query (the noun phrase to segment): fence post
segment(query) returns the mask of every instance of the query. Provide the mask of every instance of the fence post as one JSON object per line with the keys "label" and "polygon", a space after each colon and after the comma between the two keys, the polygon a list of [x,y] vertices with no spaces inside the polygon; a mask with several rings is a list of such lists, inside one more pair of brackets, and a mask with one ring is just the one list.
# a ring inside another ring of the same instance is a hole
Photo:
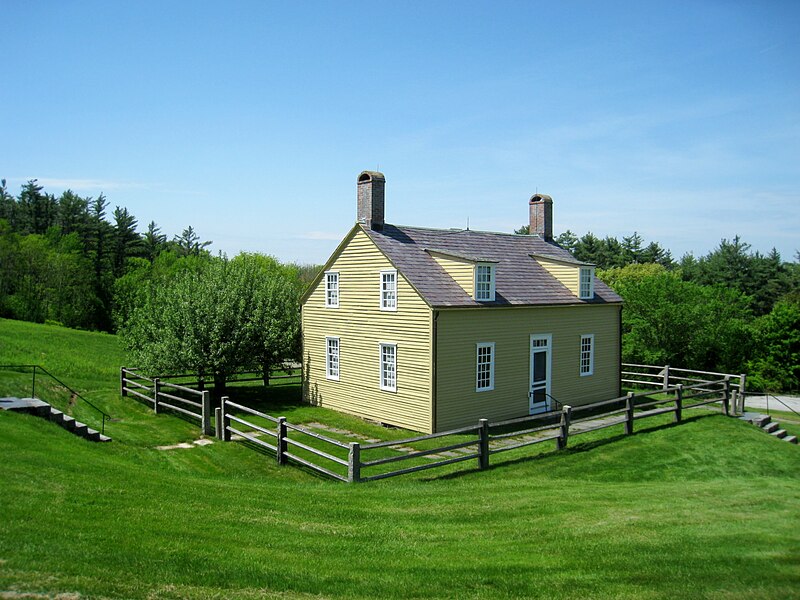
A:
{"label": "fence post", "polygon": [[489,468],[489,423],[487,419],[479,419],[479,468],[484,470]]}
{"label": "fence post", "polygon": [[360,473],[361,462],[360,455],[360,442],[350,442],[349,445],[348,468],[348,483],[357,483],[361,480]]}
{"label": "fence post", "polygon": [[285,454],[287,450],[287,444],[285,440],[287,434],[286,421],[286,417],[278,417],[276,449],[277,453],[276,457],[279,465],[286,465],[286,458]]}
{"label": "fence post", "polygon": [[35,365],[33,366],[32,383],[32,387],[31,398],[35,398],[35,390],[36,374],[37,366]]}
{"label": "fence post", "polygon": [[739,403],[738,396],[739,398],[738,390],[733,390],[731,393],[731,403],[734,415],[738,414],[739,407]]}
{"label": "fence post", "polygon": [[202,392],[202,435],[211,435],[211,403],[210,392],[206,390]]}
{"label": "fence post", "polygon": [[222,416],[221,407],[217,407],[214,411],[215,417],[215,438],[222,440]]}
{"label": "fence post", "polygon": [[723,408],[725,416],[730,416],[730,376],[726,375],[724,379],[724,391]]}
{"label": "fence post", "polygon": [[670,367],[667,363],[664,368],[663,375],[663,382],[662,389],[665,390],[669,388],[670,372]]}
{"label": "fence post", "polygon": [[682,411],[683,389],[683,384],[677,384],[676,387],[676,399],[675,397],[676,408],[674,416],[674,423],[682,423]]}
{"label": "fence post", "polygon": [[125,377],[126,371],[124,367],[120,367],[120,394],[123,398],[127,396],[127,392],[125,388]]}
{"label": "fence post", "polygon": [[741,409],[740,411],[743,415],[745,411],[746,383],[746,374],[742,373],[740,376],[739,393],[740,403]]}
{"label": "fence post", "polygon": [[161,383],[159,378],[153,378],[154,390],[154,398],[153,396],[154,404],[154,411],[157,415],[159,412],[159,401],[160,387]]}
{"label": "fence post", "polygon": [[626,399],[626,414],[625,429],[626,435],[631,435],[634,431],[634,392],[628,392]]}
{"label": "fence post", "polygon": [[569,428],[571,420],[571,413],[572,407],[569,405],[564,405],[562,408],[559,437],[556,439],[558,451],[566,448],[568,440]]}
{"label": "fence post", "polygon": [[228,396],[223,396],[221,399],[221,405],[220,409],[221,415],[221,439],[224,441],[231,441],[231,434],[228,428],[230,424],[230,419],[228,418],[227,407]]}

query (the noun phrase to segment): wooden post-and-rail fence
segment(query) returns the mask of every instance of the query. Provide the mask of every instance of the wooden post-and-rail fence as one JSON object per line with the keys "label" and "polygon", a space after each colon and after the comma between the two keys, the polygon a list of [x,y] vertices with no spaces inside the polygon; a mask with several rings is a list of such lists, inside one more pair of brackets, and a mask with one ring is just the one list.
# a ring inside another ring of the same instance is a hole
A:
{"label": "wooden post-and-rail fence", "polygon": [[199,421],[201,429],[203,435],[213,435],[211,420],[211,398],[209,390],[199,390],[163,380],[159,378],[150,378],[139,373],[135,370],[122,367],[120,371],[120,392],[123,397],[132,395],[152,405],[154,412],[158,413],[165,409],[174,411]]}
{"label": "wooden post-and-rail fence", "polygon": [[133,369],[121,368],[120,387],[123,396],[132,395],[152,405],[156,412],[167,409],[200,421],[203,434],[210,435],[214,430],[219,440],[230,441],[234,436],[274,454],[279,465],[295,464],[331,478],[348,482],[367,482],[475,460],[479,469],[489,469],[492,456],[505,452],[553,441],[557,450],[564,450],[572,437],[622,424],[627,435],[634,434],[636,421],[672,412],[674,423],[681,423],[686,410],[717,403],[727,416],[743,409],[746,376],[703,372],[676,368],[625,364],[622,382],[652,389],[629,393],[618,398],[576,406],[564,406],[559,410],[492,423],[482,418],[476,424],[452,430],[402,439],[367,443],[338,440],[305,426],[290,423],[283,417],[275,417],[224,398],[215,413],[214,428],[211,422],[212,409],[209,392],[146,376]]}
{"label": "wooden post-and-rail fence", "polygon": [[[491,457],[497,454],[554,440],[557,451],[565,449],[572,437],[622,424],[627,435],[634,434],[636,421],[671,412],[675,423],[682,423],[684,411],[719,402],[725,415],[731,414],[732,388],[730,377],[689,385],[677,384],[668,388],[628,394],[618,398],[575,407],[564,405],[561,410],[492,423],[483,418],[475,425],[432,434],[372,443],[344,442],[321,434],[308,427],[288,423],[284,417],[275,417],[223,398],[221,407],[216,410],[217,435],[221,440],[230,441],[234,435],[274,454],[279,465],[296,464],[335,479],[352,483],[372,481],[475,460],[479,469],[489,469]],[[455,438],[442,445],[433,445],[430,441],[448,437]],[[408,447],[412,444],[430,446],[421,448]],[[397,468],[402,462],[410,465]]]}

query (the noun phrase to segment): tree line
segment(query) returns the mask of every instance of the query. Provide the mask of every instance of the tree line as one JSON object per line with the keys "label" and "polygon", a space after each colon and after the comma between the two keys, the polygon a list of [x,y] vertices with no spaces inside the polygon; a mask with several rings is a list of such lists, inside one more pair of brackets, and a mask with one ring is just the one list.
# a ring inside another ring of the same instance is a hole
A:
{"label": "tree line", "polygon": [[[657,242],[647,242],[636,232],[619,240],[613,237],[599,238],[590,232],[580,237],[568,230],[554,240],[580,260],[597,265],[599,277],[621,295],[625,302],[623,312],[623,361],[749,374],[752,390],[800,390],[800,251],[793,262],[784,261],[774,248],[767,255],[755,251],[738,237],[723,239],[715,249],[700,258],[688,253],[677,260]],[[515,233],[528,234],[527,225]]]}
{"label": "tree line", "polygon": [[[5,180],[0,180],[0,317],[39,322],[55,322],[69,327],[114,332],[120,329],[135,302],[135,288],[155,278],[162,283],[186,270],[194,270],[214,259],[208,249],[212,241],[203,241],[191,225],[170,239],[152,220],[142,234],[138,232],[138,220],[124,207],[117,206],[111,212],[106,196],[83,197],[68,189],[59,196],[48,193],[35,179],[25,183],[16,197],[10,193]],[[293,275],[306,281],[315,272],[314,267],[296,266]]]}
{"label": "tree line", "polygon": [[[299,300],[301,292],[319,271],[320,266],[281,264],[272,257],[243,253],[233,259],[213,255],[191,226],[169,239],[153,221],[139,234],[137,220],[126,208],[117,206],[109,217],[106,196],[82,197],[69,190],[57,197],[48,193],[34,180],[28,181],[14,198],[3,179],[0,183],[0,317],[42,322],[50,321],[73,327],[120,333],[136,365],[155,373],[187,371],[220,381],[238,368],[261,369],[266,377],[272,364],[299,354]],[[567,230],[555,240],[580,260],[597,265],[599,276],[623,297],[623,360],[749,374],[755,388],[800,390],[800,254],[786,263],[774,249],[764,256],[737,237],[721,241],[718,247],[699,259],[688,253],[677,260],[657,242],[646,242],[638,233],[619,239],[586,234],[580,237]]]}

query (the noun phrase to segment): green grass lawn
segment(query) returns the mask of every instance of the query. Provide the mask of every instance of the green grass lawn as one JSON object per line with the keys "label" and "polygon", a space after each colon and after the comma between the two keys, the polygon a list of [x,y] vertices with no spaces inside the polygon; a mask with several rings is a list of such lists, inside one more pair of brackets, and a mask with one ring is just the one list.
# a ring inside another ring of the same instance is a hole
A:
{"label": "green grass lawn", "polygon": [[[69,594],[82,597],[169,598],[796,598],[800,589],[800,450],[737,420],[699,410],[687,413],[684,425],[670,426],[668,416],[637,423],[638,434],[626,438],[619,427],[572,438],[568,450],[554,453],[550,443],[501,455],[488,472],[462,465],[363,485],[348,485],[326,480],[294,467],[278,467],[273,459],[240,443],[220,443],[184,450],[158,451],[154,446],[199,438],[197,425],[170,415],[154,415],[145,405],[117,396],[118,367],[125,362],[113,336],[0,320],[0,362],[39,362],[91,399],[116,419],[107,428],[115,442],[93,445],[37,417],[0,412],[0,597]],[[318,422],[382,439],[399,439],[410,434],[297,403],[297,384],[244,392],[271,414],[284,414],[293,422]]]}

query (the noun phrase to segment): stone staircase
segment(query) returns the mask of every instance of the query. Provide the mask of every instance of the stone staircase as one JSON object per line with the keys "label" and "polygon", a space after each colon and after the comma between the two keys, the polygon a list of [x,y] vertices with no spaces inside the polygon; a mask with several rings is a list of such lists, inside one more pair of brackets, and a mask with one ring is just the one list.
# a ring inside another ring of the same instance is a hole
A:
{"label": "stone staircase", "polygon": [[780,424],[772,420],[771,416],[758,413],[754,413],[746,412],[740,419],[750,423],[759,427],[764,431],[769,434],[784,441],[794,444],[798,444],[798,440],[797,436],[789,435],[785,430],[780,428]]}
{"label": "stone staircase", "polygon": [[76,420],[72,417],[53,407],[48,403],[36,398],[0,398],[0,408],[8,410],[30,414],[50,420],[73,434],[88,440],[98,442],[110,442],[112,439]]}

